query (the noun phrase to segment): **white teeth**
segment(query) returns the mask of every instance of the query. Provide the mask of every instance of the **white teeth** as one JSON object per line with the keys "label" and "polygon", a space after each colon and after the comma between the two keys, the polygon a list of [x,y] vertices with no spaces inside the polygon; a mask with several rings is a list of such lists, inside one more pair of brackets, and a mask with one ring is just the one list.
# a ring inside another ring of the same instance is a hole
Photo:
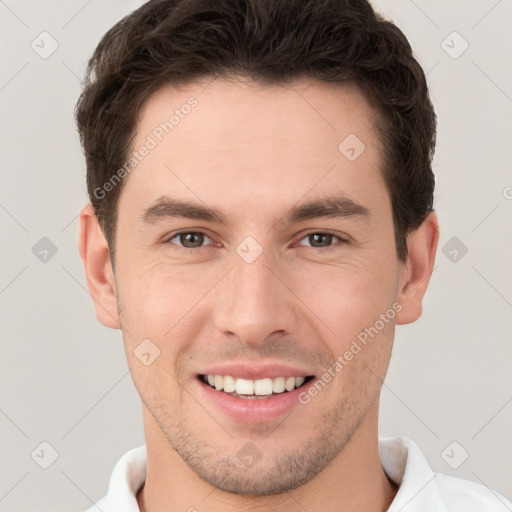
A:
{"label": "white teeth", "polygon": [[230,392],[234,392],[236,388],[236,380],[231,376],[224,376],[224,391],[229,393]]}
{"label": "white teeth", "polygon": [[224,376],[220,375],[206,375],[202,378],[212,387],[219,391],[223,391],[227,393],[234,393],[246,396],[269,396],[287,391],[291,391],[303,385],[306,379],[304,376],[296,377],[285,377],[267,378],[252,380],[232,377],[228,375]]}
{"label": "white teeth", "polygon": [[295,390],[295,378],[293,377],[287,377],[285,381],[285,389],[288,391],[292,391],[294,388]]}
{"label": "white teeth", "polygon": [[224,385],[224,377],[219,375],[215,375],[214,380],[214,384],[216,389],[218,390],[222,390]]}
{"label": "white teeth", "polygon": [[268,378],[263,378],[265,379],[261,379],[254,381],[254,394],[259,395],[268,395],[272,394],[273,388],[273,386],[272,379]]}
{"label": "white teeth", "polygon": [[285,391],[285,378],[283,377],[280,377],[273,379],[273,385],[272,383],[273,392],[276,393],[281,393]]}
{"label": "white teeth", "polygon": [[254,381],[245,379],[241,379],[239,377],[236,381],[235,387],[237,395],[238,394],[245,394],[250,395],[254,394]]}

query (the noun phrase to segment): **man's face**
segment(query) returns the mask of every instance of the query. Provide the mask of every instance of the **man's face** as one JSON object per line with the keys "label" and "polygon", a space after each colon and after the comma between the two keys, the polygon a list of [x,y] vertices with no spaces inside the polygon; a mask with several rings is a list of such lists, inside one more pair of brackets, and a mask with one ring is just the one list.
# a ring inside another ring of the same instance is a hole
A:
{"label": "man's face", "polygon": [[[304,81],[288,86],[265,87],[247,83],[216,80],[205,88],[206,82],[177,90],[165,89],[150,97],[142,111],[133,150],[147,144],[149,135],[157,143],[131,172],[119,198],[116,243],[116,289],[127,356],[134,381],[143,401],[147,436],[167,441],[197,475],[218,487],[231,492],[261,494],[283,492],[310,480],[337,457],[355,432],[363,428],[370,415],[374,425],[380,388],[389,361],[394,331],[393,308],[404,266],[397,260],[390,199],[380,172],[381,150],[374,128],[374,113],[354,87]],[[156,128],[192,97],[197,101],[166,135]],[[182,210],[172,200],[210,211],[209,218],[194,209]],[[305,383],[294,391],[281,390],[286,385],[301,385],[289,377],[305,377]],[[327,211],[304,205],[330,198]],[[310,391],[329,369],[332,378]],[[218,385],[225,385],[230,393],[207,384],[208,377]]]}

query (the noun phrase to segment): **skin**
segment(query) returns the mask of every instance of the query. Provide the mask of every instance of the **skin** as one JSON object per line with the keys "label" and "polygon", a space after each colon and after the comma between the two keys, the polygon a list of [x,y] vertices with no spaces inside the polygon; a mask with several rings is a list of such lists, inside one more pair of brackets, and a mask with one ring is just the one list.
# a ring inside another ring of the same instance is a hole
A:
{"label": "skin", "polygon": [[[228,511],[233,510],[386,511],[397,490],[382,469],[378,454],[378,412],[380,391],[391,354],[395,324],[414,322],[421,314],[421,304],[433,267],[438,238],[438,221],[433,212],[408,238],[409,257],[401,263],[396,254],[390,198],[380,173],[381,147],[374,129],[376,114],[353,86],[302,80],[288,86],[261,86],[243,79],[191,84],[179,90],[162,89],[150,97],[141,112],[134,148],[139,148],[155,128],[193,95],[199,103],[130,173],[119,197],[114,274],[106,241],[90,204],[80,215],[80,251],[99,322],[122,331],[129,367],[142,401],[148,460],[146,484],[137,497],[141,511],[190,510]],[[341,356],[364,328],[372,325],[397,302],[402,310],[308,404],[295,406],[289,415],[276,421],[245,423],[225,415],[202,395],[196,374],[204,367],[233,361],[280,363],[300,368],[319,378]],[[296,205],[329,195],[344,195],[368,209],[369,216],[322,217],[289,223],[285,214]],[[227,223],[169,216],[145,224],[142,213],[163,195],[222,211]],[[337,148],[348,134],[356,134],[367,148],[355,161],[349,161]],[[135,347],[148,338],[160,349],[160,356],[147,367],[134,356]],[[250,235],[263,250],[253,263],[245,262],[235,248]],[[236,455],[250,441],[263,456],[252,468],[245,467]],[[200,248],[179,247],[185,242],[174,234],[182,230],[208,234]],[[326,232],[336,235],[318,244],[309,234]]]}

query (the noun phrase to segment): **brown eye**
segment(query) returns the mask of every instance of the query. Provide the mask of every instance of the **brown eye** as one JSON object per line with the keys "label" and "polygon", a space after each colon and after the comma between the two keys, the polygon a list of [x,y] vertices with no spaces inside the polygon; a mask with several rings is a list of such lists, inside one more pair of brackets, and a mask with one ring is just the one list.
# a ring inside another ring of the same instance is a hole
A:
{"label": "brown eye", "polygon": [[309,239],[310,243],[313,247],[325,247],[330,246],[332,242],[333,236],[329,234],[311,234],[313,235],[309,235]]}
{"label": "brown eye", "polygon": [[203,246],[205,240],[210,240],[208,236],[201,232],[184,232],[176,234],[168,241],[181,247],[190,249],[199,248]]}
{"label": "brown eye", "polygon": [[301,243],[301,245],[305,245],[317,248],[325,248],[330,246],[337,241],[341,240],[340,238],[334,235],[327,233],[311,233],[302,239],[308,241],[307,245]]}
{"label": "brown eye", "polygon": [[307,247],[312,247],[318,249],[335,249],[335,245],[338,243],[344,244],[347,241],[338,236],[331,233],[324,233],[320,231],[315,233],[310,233],[303,238],[299,243],[299,245],[304,245]]}

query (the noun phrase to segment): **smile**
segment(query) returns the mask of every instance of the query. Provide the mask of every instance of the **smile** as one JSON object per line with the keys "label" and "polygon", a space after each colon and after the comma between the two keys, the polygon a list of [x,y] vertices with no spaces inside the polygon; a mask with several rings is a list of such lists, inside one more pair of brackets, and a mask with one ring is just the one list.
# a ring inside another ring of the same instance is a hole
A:
{"label": "smile", "polygon": [[210,406],[222,416],[226,416],[238,423],[260,424],[276,421],[280,422],[296,408],[300,406],[302,416],[304,411],[298,396],[305,391],[316,381],[313,371],[299,366],[294,367],[274,361],[264,360],[247,360],[214,365],[200,369],[195,375],[195,384],[198,394],[196,395],[205,405]]}
{"label": "smile", "polygon": [[283,393],[287,393],[299,388],[313,377],[309,376],[264,378],[254,380],[234,377],[229,375],[215,375],[209,374],[199,376],[203,381],[215,390],[220,391],[235,397],[249,399],[265,399]]}

